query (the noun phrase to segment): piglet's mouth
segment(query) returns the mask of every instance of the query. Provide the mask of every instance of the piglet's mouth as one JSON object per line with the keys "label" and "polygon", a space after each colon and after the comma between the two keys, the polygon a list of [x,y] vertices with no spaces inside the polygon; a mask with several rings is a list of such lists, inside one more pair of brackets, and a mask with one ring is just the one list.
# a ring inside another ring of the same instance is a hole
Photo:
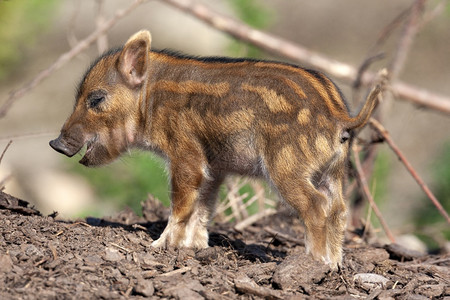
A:
{"label": "piglet's mouth", "polygon": [[79,162],[80,163],[84,165],[89,165],[93,155],[94,149],[95,151],[96,138],[94,138],[86,142],[86,150],[82,158]]}

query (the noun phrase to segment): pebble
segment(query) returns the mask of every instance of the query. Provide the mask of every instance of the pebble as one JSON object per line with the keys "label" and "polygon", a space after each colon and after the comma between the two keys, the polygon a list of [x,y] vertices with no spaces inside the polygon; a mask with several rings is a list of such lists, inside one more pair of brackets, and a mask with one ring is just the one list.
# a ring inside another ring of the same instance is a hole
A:
{"label": "pebble", "polygon": [[107,261],[116,262],[117,262],[123,259],[125,257],[116,249],[115,249],[107,247],[106,249],[105,247],[105,253],[103,258]]}
{"label": "pebble", "polygon": [[135,288],[135,292],[146,297],[154,296],[153,295],[155,290],[152,281],[143,279],[139,279]]}
{"label": "pebble", "polygon": [[12,270],[13,264],[12,260],[11,259],[10,255],[6,254],[0,254],[0,271],[6,273],[10,272]]}
{"label": "pebble", "polygon": [[359,284],[364,288],[371,290],[371,289],[380,288],[384,288],[389,281],[390,280],[381,275],[376,274],[372,273],[361,273],[354,275],[353,280]]}

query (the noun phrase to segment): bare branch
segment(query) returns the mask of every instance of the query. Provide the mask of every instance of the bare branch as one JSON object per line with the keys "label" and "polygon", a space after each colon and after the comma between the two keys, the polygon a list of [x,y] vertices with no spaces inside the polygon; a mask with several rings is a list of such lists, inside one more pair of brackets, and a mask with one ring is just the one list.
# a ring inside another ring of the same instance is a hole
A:
{"label": "bare branch", "polygon": [[[104,0],[96,0],[97,4],[97,8],[96,27],[97,29],[102,27],[105,22],[104,10],[105,6],[104,4]],[[97,46],[99,54],[103,53],[104,52],[108,49],[108,41],[107,37],[106,32],[105,32],[97,38]]]}
{"label": "bare branch", "polygon": [[281,238],[289,242],[292,242],[302,246],[306,245],[305,244],[304,240],[293,237],[287,234],[285,234],[267,226],[266,225],[263,229],[270,234],[275,238]]}
{"label": "bare branch", "polygon": [[[318,53],[312,51],[301,46],[259,30],[254,29],[240,22],[212,11],[210,9],[194,0],[161,0],[194,16],[217,29],[227,33],[236,38],[253,44],[265,50],[312,66],[340,79],[352,84],[357,77],[357,69],[347,64],[337,61]],[[450,98],[436,94],[426,90],[420,89],[402,82],[393,83],[393,92],[398,96],[413,103],[440,111],[450,115]],[[366,73],[362,78],[363,85],[370,85],[374,79],[375,73]]]}
{"label": "bare branch", "polygon": [[0,165],[1,163],[3,158],[10,145],[12,144],[12,140],[10,140],[3,151],[0,157]]}
{"label": "bare branch", "polygon": [[9,96],[6,100],[0,107],[0,118],[4,117],[14,102],[38,85],[43,80],[60,68],[77,55],[86,49],[102,35],[109,30],[121,19],[146,0],[135,0],[132,4],[125,9],[116,11],[113,17],[105,22],[87,37],[79,42],[70,50],[62,55],[50,66],[46,69],[42,71],[32,80],[24,85],[18,90],[10,92]]}
{"label": "bare branch", "polygon": [[373,119],[370,119],[369,124],[372,128],[382,135],[384,139],[390,147],[406,167],[408,171],[413,177],[428,197],[436,207],[449,224],[450,224],[450,217],[437,199],[409,162],[400,150],[394,143],[386,129],[377,121]]}
{"label": "bare branch", "polygon": [[447,4],[448,4],[448,0],[441,0],[434,8],[433,10],[425,14],[421,23],[420,26],[421,27],[425,26],[425,25],[431,21],[436,17],[441,14],[442,14],[443,10],[444,12]]}
{"label": "bare branch", "polygon": [[75,26],[76,20],[80,12],[82,2],[80,1],[76,1],[74,2],[75,6],[69,19],[68,18],[68,23],[66,31],[67,41],[72,49],[78,42],[78,40],[75,34]]}
{"label": "bare branch", "polygon": [[234,229],[241,232],[247,227],[258,221],[263,218],[274,214],[278,211],[272,208],[268,208],[250,216],[249,216],[238,223],[234,226]]}
{"label": "bare branch", "polygon": [[55,131],[51,131],[47,132],[43,132],[29,133],[13,135],[2,137],[0,137],[0,142],[5,141],[12,140],[10,139],[16,140],[23,139],[36,138],[40,137],[53,136],[59,134],[59,132]]}
{"label": "bare branch", "polygon": [[411,47],[413,41],[418,31],[420,23],[420,18],[424,11],[425,7],[425,0],[416,0],[411,9],[407,22],[404,27],[403,32],[399,41],[394,58],[391,63],[389,69],[389,73],[393,82],[396,81],[406,61],[407,56]]}
{"label": "bare branch", "polygon": [[[0,191],[2,191],[3,190],[5,185],[7,181],[11,179],[11,174],[7,176],[4,179],[0,180]],[[2,161],[5,154],[9,147],[12,143],[12,141],[11,139],[8,143],[0,156],[0,165]]]}
{"label": "bare branch", "polygon": [[394,18],[389,24],[385,26],[378,36],[378,37],[375,43],[371,48],[369,52],[369,56],[370,56],[379,51],[380,47],[385,44],[386,40],[390,37],[397,27],[399,27],[404,21],[407,18],[411,11],[411,7],[408,7],[407,9],[403,11]]}
{"label": "bare branch", "polygon": [[360,182],[362,190],[368,201],[373,211],[377,217],[386,235],[391,242],[395,244],[395,239],[386,222],[383,217],[370,192],[366,178],[364,173],[362,169],[361,162],[359,156],[359,151],[358,147],[354,144],[353,148],[355,164],[357,178]]}

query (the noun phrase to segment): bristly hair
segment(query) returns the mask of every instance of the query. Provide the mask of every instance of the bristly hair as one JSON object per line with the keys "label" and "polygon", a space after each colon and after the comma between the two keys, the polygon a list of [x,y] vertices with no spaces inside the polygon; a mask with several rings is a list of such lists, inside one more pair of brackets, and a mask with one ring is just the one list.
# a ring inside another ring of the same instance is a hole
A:
{"label": "bristly hair", "polygon": [[329,84],[324,78],[324,76],[328,79],[337,91],[342,99],[345,106],[348,112],[351,112],[347,101],[339,87],[335,84],[333,80],[321,72],[314,70],[301,67],[297,65],[285,62],[276,61],[272,60],[265,60],[250,58],[236,58],[216,56],[207,57],[187,55],[170,49],[164,49],[162,50],[152,50],[152,52],[163,54],[177,58],[184,59],[193,60],[201,62],[210,63],[221,63],[225,64],[228,63],[251,62],[260,62],[273,63],[292,67],[302,69],[309,73],[326,86]]}
{"label": "bristly hair", "polygon": [[78,100],[81,95],[82,91],[81,90],[82,85],[93,68],[104,58],[109,56],[114,55],[123,50],[123,46],[119,47],[113,48],[108,50],[98,57],[93,61],[85,72],[82,78],[78,84],[77,86],[76,93],[76,100]]}
{"label": "bristly hair", "polygon": [[[350,114],[350,108],[348,103],[342,92],[338,86],[337,86],[333,80],[321,72],[314,70],[309,69],[305,71],[307,71],[312,75],[320,82],[325,86],[328,86],[330,82],[331,84],[337,91],[343,102],[345,107]],[[328,79],[329,83],[327,81]]]}
{"label": "bristly hair", "polygon": [[[237,58],[217,56],[198,56],[185,54],[175,50],[169,49],[156,50],[152,49],[151,51],[157,53],[181,59],[192,60],[208,63],[228,63],[251,62],[260,62],[264,60],[249,58]],[[298,67],[299,66],[291,65],[294,67]]]}

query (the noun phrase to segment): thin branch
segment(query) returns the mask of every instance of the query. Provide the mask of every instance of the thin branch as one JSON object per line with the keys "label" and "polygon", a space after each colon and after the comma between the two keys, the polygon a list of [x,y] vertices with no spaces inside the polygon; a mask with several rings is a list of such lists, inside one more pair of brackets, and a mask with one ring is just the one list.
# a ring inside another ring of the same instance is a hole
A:
{"label": "thin branch", "polygon": [[392,84],[392,92],[397,96],[410,101],[419,106],[429,108],[449,114],[450,112],[450,98],[446,97],[442,95],[436,94],[425,89],[415,87],[399,81]]}
{"label": "thin branch", "polygon": [[[96,0],[97,4],[96,28],[101,28],[105,22],[104,10],[105,6],[104,0]],[[105,52],[108,48],[108,41],[107,37],[106,32],[104,34],[100,35],[97,39],[97,46],[99,54],[101,54]]]}
{"label": "thin branch", "polygon": [[420,18],[424,12],[425,6],[425,0],[416,0],[412,7],[406,24],[405,25],[396,50],[395,55],[390,65],[389,69],[389,73],[393,82],[396,81],[406,61],[407,56],[411,47],[413,41],[418,31],[420,23]]}
{"label": "thin branch", "polygon": [[386,56],[381,50],[382,45],[384,45],[387,39],[391,36],[394,31],[404,20],[409,14],[411,10],[411,6],[398,15],[389,23],[382,29],[373,45],[369,50],[366,58],[358,69],[357,77],[353,84],[354,94],[353,103],[360,103],[360,99],[361,87],[362,83],[361,81],[363,74],[367,71],[369,66],[374,62],[385,57]]}
{"label": "thin branch", "polygon": [[78,42],[78,40],[75,34],[75,26],[77,17],[79,16],[82,2],[80,1],[76,1],[74,2],[75,6],[72,10],[71,16],[68,19],[68,21],[66,31],[66,35],[67,41],[69,45],[71,48],[75,46]]}
{"label": "thin branch", "polygon": [[441,0],[434,8],[433,10],[429,12],[424,15],[421,23],[420,26],[421,27],[425,26],[426,24],[430,22],[436,17],[439,15],[441,15],[444,10],[445,12],[446,5],[448,4],[448,0]]}
{"label": "thin branch", "polygon": [[377,121],[373,119],[370,119],[369,124],[372,128],[382,135],[384,139],[390,147],[402,162],[413,177],[425,193],[448,223],[450,224],[450,217],[437,199],[409,162],[400,150],[394,143],[386,129]]}
{"label": "thin branch", "polygon": [[29,133],[13,135],[8,136],[0,137],[0,142],[11,140],[11,139],[16,140],[34,138],[50,136],[53,136],[59,134],[59,132],[57,131],[50,131],[48,132],[43,132]]}
{"label": "thin branch", "polygon": [[272,235],[275,238],[281,238],[289,242],[292,242],[302,246],[306,245],[305,244],[304,240],[296,238],[284,233],[278,231],[274,229],[267,226],[266,226],[262,229]]}
{"label": "thin branch", "polygon": [[385,43],[392,34],[404,21],[410,13],[411,11],[411,7],[408,7],[408,8],[404,10],[399,14],[388,24],[382,29],[378,36],[376,41],[369,52],[369,56],[370,56],[379,51],[380,47],[385,44]]}
{"label": "thin branch", "polygon": [[14,141],[10,140],[3,151],[0,157],[0,165],[1,163],[3,158],[6,152],[12,143]]}
{"label": "thin branch", "polygon": [[186,266],[188,267],[185,267],[171,271],[164,273],[156,275],[159,277],[169,277],[175,275],[184,273],[189,271],[193,268],[190,266]]}
{"label": "thin branch", "polygon": [[[4,179],[0,180],[0,191],[2,191],[3,190],[5,185],[7,181],[11,179],[12,175],[10,174],[11,175],[7,175]],[[0,165],[6,152],[12,143],[12,140],[10,140],[4,149],[1,155],[0,156]]]}
{"label": "thin branch", "polygon": [[[373,63],[384,58],[385,58],[386,55],[384,53],[380,53],[369,57],[364,61],[363,62],[358,69],[357,73],[357,77],[353,83],[353,87],[355,90],[359,90],[362,84],[362,79],[363,75]],[[355,101],[356,104],[360,101]],[[353,98],[356,99],[358,98]]]}
{"label": "thin branch", "polygon": [[[332,59],[328,57],[305,48],[301,46],[262,31],[254,29],[238,21],[215,12],[194,0],[161,0],[196,17],[207,24],[236,38],[253,44],[265,50],[312,66],[342,80],[352,84],[357,76],[357,69],[347,64]],[[393,92],[398,96],[413,103],[440,111],[450,115],[450,98],[430,92],[401,82],[393,83]],[[363,76],[362,81],[364,85],[371,85],[376,75],[368,72]]]}
{"label": "thin branch", "polygon": [[359,156],[359,150],[356,144],[353,148],[355,164],[356,172],[358,180],[360,181],[362,190],[368,201],[373,211],[377,217],[386,235],[391,242],[395,244],[395,239],[386,222],[383,217],[370,192],[366,178],[364,173],[362,169],[361,162]]}
{"label": "thin branch", "polygon": [[70,50],[62,55],[51,65],[46,69],[42,71],[32,80],[24,85],[19,89],[11,92],[5,102],[0,107],[0,118],[4,117],[11,107],[14,102],[21,97],[34,88],[43,80],[49,76],[55,71],[59,69],[77,55],[86,49],[101,36],[107,31],[111,29],[117,22],[146,0],[135,0],[132,4],[125,9],[117,10],[113,17],[105,22],[87,37],[79,42]]}
{"label": "thin branch", "polygon": [[272,208],[268,208],[244,219],[238,223],[234,226],[234,229],[241,232],[246,228],[256,222],[263,218],[274,214],[278,211]]}

